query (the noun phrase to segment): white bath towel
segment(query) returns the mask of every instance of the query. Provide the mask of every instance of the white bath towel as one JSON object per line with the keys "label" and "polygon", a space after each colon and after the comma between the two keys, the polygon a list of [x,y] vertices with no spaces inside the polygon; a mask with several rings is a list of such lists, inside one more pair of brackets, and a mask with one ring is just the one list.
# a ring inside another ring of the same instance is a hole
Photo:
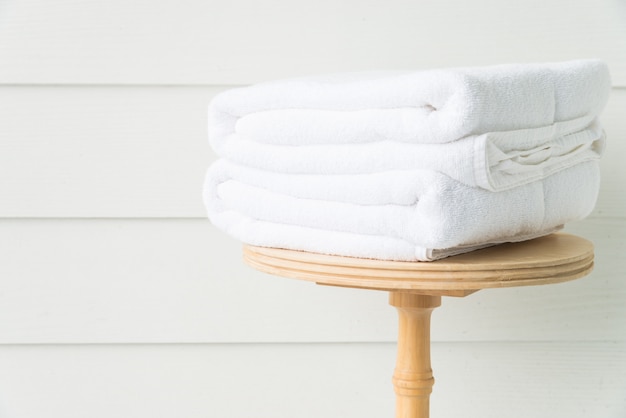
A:
{"label": "white bath towel", "polygon": [[222,92],[212,101],[209,111],[209,132],[212,146],[219,152],[232,134],[240,133],[257,142],[290,145],[321,143],[352,143],[388,140],[415,143],[448,143],[470,135],[550,126],[555,123],[579,119],[589,122],[600,113],[606,103],[611,88],[607,65],[597,60],[580,60],[560,63],[542,64],[515,64],[476,68],[463,68],[408,72],[349,74],[278,81]]}
{"label": "white bath towel", "polygon": [[366,174],[392,170],[413,170],[417,169],[437,171],[465,184],[495,191],[505,190],[533,181],[539,180],[555,172],[585,161],[599,159],[604,147],[604,133],[598,123],[594,122],[586,129],[579,130],[579,123],[563,122],[548,127],[469,136],[454,142],[442,144],[420,144],[392,141],[350,144],[322,144],[291,146],[261,143],[246,139],[244,135],[232,135],[219,151],[220,156],[239,164],[277,173],[298,174]]}
{"label": "white bath towel", "polygon": [[[244,242],[255,245],[303,250],[322,253],[371,258],[408,261],[437,259],[502,242],[524,240],[552,232],[565,223],[586,216],[594,206],[599,186],[599,169],[596,161],[585,162],[561,171],[542,180],[497,193],[465,186],[444,175],[430,171],[396,172],[348,176],[322,176],[280,175],[285,179],[270,190],[251,180],[255,173],[222,160],[213,165],[207,174],[204,197],[209,217],[215,225]],[[313,184],[328,184],[326,190]]]}

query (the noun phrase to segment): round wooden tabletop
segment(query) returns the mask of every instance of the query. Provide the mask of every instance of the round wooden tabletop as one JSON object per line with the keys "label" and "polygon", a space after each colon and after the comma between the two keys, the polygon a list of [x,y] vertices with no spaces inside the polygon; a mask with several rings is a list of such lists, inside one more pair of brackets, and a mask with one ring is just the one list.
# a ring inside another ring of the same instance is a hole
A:
{"label": "round wooden tabletop", "polygon": [[524,242],[503,244],[432,262],[408,262],[365,259],[327,255],[282,249],[244,245],[244,259],[247,264],[261,271],[275,275],[311,281],[326,285],[394,291],[407,291],[417,293],[462,296],[481,289],[558,283],[583,277],[593,269],[593,245],[590,241],[570,234],[558,233]]}

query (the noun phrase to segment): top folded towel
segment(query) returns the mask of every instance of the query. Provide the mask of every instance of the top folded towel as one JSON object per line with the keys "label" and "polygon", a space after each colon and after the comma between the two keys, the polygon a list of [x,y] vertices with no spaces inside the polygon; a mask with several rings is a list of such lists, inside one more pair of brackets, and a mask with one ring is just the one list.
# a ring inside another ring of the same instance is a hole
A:
{"label": "top folded towel", "polygon": [[416,143],[449,143],[470,135],[544,127],[561,122],[577,120],[582,125],[589,123],[604,109],[610,90],[610,77],[606,64],[598,60],[580,60],[559,63],[541,64],[512,64],[486,67],[446,69],[414,72],[391,72],[335,75],[270,82],[223,92],[212,101],[209,111],[209,132],[211,144],[218,153],[231,135],[253,136],[253,141],[284,145],[357,143],[387,140]]}

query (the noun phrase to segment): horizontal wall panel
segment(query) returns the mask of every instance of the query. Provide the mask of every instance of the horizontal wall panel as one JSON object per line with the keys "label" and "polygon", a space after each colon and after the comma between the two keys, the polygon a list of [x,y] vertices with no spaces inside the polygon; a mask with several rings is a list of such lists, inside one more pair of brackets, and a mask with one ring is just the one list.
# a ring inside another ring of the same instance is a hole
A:
{"label": "horizontal wall panel", "polygon": [[[0,344],[35,343],[165,343],[188,342],[326,342],[394,341],[396,337],[396,312],[388,305],[386,292],[317,286],[308,282],[275,277],[254,271],[242,263],[240,244],[216,230],[205,220],[6,220],[0,221]],[[437,341],[626,341],[626,266],[622,261],[626,248],[626,222],[622,219],[596,219],[573,224],[569,231],[588,238],[596,244],[596,267],[591,276],[573,282],[548,286],[486,290],[461,299],[447,298],[433,316],[433,339]]]}
{"label": "horizontal wall panel", "polygon": [[[374,418],[393,415],[394,397],[391,382],[395,356],[395,344],[289,344],[285,345],[218,345],[22,346],[0,347],[0,413],[3,418],[54,418],[163,417],[182,416],[190,418],[216,416],[235,418],[318,417],[325,416]],[[433,344],[432,361],[436,382],[431,399],[432,416],[446,418],[465,416],[477,417],[544,418],[562,417],[577,418],[623,418],[626,414],[626,344],[573,343],[480,344],[462,343]]]}
{"label": "horizontal wall panel", "polygon": [[626,86],[626,6],[621,1],[599,0],[591,4],[584,2],[534,0],[514,3],[494,0],[419,2],[407,0],[342,1],[326,0],[269,1],[239,0],[224,2],[194,0],[149,2],[145,0],[86,1],[80,0],[53,2],[42,0],[4,1],[0,10],[0,83],[177,84],[245,84],[262,80],[313,73],[393,68],[400,69],[493,64],[502,62],[551,61],[588,57],[601,57],[611,65],[616,85]]}
{"label": "horizontal wall panel", "polygon": [[[0,217],[205,217],[201,196],[202,182],[209,163],[215,158],[208,144],[206,114],[209,101],[221,88],[185,87],[0,87],[0,113],[4,115],[0,130]],[[626,125],[622,122],[626,110],[626,89],[616,89],[603,116],[608,138],[607,152],[602,162],[603,184],[596,212],[598,216],[620,217],[626,215],[626,201],[623,182],[626,172],[622,159],[626,152]]]}
{"label": "horizontal wall panel", "polygon": [[210,99],[219,89],[213,88],[70,88],[0,87],[0,113],[4,115],[0,130],[0,216],[19,217],[132,217],[204,216],[201,191],[207,166],[214,157],[209,148],[207,137],[207,110]]}

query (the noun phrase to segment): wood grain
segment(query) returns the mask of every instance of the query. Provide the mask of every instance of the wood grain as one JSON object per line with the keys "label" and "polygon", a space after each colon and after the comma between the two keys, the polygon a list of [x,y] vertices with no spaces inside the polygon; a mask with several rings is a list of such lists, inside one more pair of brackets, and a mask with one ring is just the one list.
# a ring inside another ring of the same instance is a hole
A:
{"label": "wood grain", "polygon": [[593,266],[593,244],[587,240],[573,235],[558,233],[534,240],[500,245],[432,262],[403,262],[362,259],[310,253],[283,249],[244,246],[244,261],[256,269],[271,274],[312,281],[322,284],[370,289],[419,292],[423,291],[440,291],[443,296],[447,290],[458,291],[560,283],[582,277],[590,273]]}

